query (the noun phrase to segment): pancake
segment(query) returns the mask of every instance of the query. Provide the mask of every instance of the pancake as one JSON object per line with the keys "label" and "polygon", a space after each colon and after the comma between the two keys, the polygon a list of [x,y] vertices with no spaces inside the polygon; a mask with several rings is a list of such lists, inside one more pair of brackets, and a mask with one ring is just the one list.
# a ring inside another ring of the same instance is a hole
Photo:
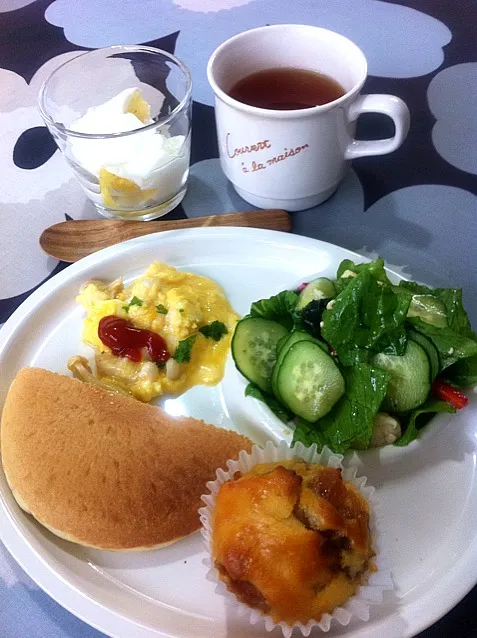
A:
{"label": "pancake", "polygon": [[57,535],[70,541],[92,547],[117,551],[150,549],[168,545],[196,531],[200,525],[198,511],[207,481],[214,480],[216,469],[224,466],[227,459],[237,457],[240,449],[250,450],[252,442],[239,434],[209,425],[194,418],[173,418],[160,409],[65,376],[36,368],[24,368],[18,373],[9,390],[2,414],[0,437],[2,461],[7,481],[19,506]]}

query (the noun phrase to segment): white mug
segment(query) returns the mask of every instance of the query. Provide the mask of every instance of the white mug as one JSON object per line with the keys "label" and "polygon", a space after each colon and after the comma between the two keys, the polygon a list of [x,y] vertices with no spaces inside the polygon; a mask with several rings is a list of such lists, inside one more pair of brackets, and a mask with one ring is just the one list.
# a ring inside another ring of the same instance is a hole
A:
{"label": "white mug", "polygon": [[[355,44],[340,34],[314,26],[284,24],[257,28],[237,35],[222,43],[211,56],[207,69],[208,78],[215,95],[215,110],[221,167],[239,195],[248,202],[260,208],[283,208],[290,211],[302,210],[317,205],[331,196],[344,176],[348,161],[358,157],[387,154],[397,149],[403,142],[409,129],[410,117],[406,104],[397,97],[383,94],[359,95],[368,73],[365,55]],[[273,110],[248,105],[230,97],[228,93],[239,80],[256,72],[279,67],[297,68],[315,71],[335,79],[345,90],[344,96],[326,104],[298,110]],[[392,138],[373,141],[354,140],[357,117],[366,112],[381,112],[392,118],[396,131]]]}

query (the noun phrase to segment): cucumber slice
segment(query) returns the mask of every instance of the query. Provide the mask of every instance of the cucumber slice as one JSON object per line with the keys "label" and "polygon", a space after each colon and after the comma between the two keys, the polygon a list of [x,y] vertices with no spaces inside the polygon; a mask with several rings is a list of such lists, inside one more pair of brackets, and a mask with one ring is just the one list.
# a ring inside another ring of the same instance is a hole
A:
{"label": "cucumber slice", "polygon": [[296,309],[301,310],[312,301],[321,299],[332,298],[336,297],[336,289],[334,284],[329,278],[321,277],[314,280],[307,285],[300,294],[297,304]]}
{"label": "cucumber slice", "polygon": [[[438,298],[433,295],[421,295],[417,294],[412,296],[410,305],[408,310],[407,317],[418,317],[424,322],[437,327],[447,327],[448,323],[447,316],[447,310],[444,303]],[[392,289],[397,294],[412,294],[405,288],[393,285]]]}
{"label": "cucumber slice", "polygon": [[288,334],[279,339],[279,340],[277,343],[276,349],[277,357],[280,352],[283,346],[287,340],[289,336]]}
{"label": "cucumber slice", "polygon": [[390,376],[388,386],[387,393],[381,408],[387,411],[401,413],[410,411],[425,402],[431,389],[431,372],[429,359],[424,349],[414,341],[409,338],[404,356],[388,355],[380,352],[373,358],[376,366],[388,372]]}
{"label": "cucumber slice", "polygon": [[323,351],[318,344],[308,341],[299,341],[290,347],[283,359],[278,371],[277,380],[277,385],[280,396],[285,405],[297,415],[311,422],[317,421],[328,413],[344,393],[345,389],[345,382],[332,357]]}
{"label": "cucumber slice", "polygon": [[271,373],[276,360],[277,346],[278,341],[289,334],[287,329],[276,321],[255,317],[248,317],[239,321],[236,326],[231,346],[232,355],[237,368],[248,380],[253,382],[261,389],[266,392],[271,392]]}
{"label": "cucumber slice", "polygon": [[432,341],[423,334],[415,330],[410,330],[408,336],[411,339],[420,345],[425,351],[429,360],[431,376],[431,384],[438,375],[441,369],[440,357],[438,352]]}
{"label": "cucumber slice", "polygon": [[418,317],[424,322],[437,327],[447,327],[448,324],[446,308],[443,302],[433,295],[413,295],[407,315],[409,317]]}
{"label": "cucumber slice", "polygon": [[276,362],[272,372],[271,383],[272,390],[277,399],[281,400],[277,384],[278,370],[283,360],[290,347],[296,343],[302,341],[310,341],[318,344],[324,351],[328,352],[326,345],[313,337],[313,336],[306,332],[297,330],[288,335],[280,347],[281,339],[278,345],[278,353]]}

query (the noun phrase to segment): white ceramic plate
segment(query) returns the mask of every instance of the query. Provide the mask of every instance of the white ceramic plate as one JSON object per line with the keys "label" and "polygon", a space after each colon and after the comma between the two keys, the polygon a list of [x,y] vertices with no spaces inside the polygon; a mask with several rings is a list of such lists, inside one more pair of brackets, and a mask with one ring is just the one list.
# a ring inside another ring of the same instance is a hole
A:
{"label": "white ceramic plate", "polygon": [[[475,471],[477,439],[476,396],[472,396],[469,407],[455,416],[439,415],[422,438],[404,449],[391,447],[359,454],[363,469],[382,501],[387,543],[392,559],[397,594],[373,609],[369,623],[353,622],[347,627],[334,627],[330,635],[375,638],[411,637],[449,611],[477,581],[477,485]],[[221,283],[237,312],[245,314],[252,301],[291,287],[317,273],[333,277],[342,258],[361,258],[339,247],[303,237],[262,230],[213,228],[170,232],[141,238],[101,251],[64,270],[33,293],[5,324],[0,334],[0,406],[13,377],[22,366],[35,365],[65,374],[68,356],[89,351],[80,344],[82,310],[74,301],[80,285],[90,278],[113,279],[122,274],[128,279],[139,275],[154,259],[210,277]],[[205,579],[204,555],[199,534],[160,551],[137,554],[118,554],[87,549],[61,540],[45,530],[19,509],[0,473],[1,538],[18,563],[52,597],[76,615],[107,634],[118,637],[235,638],[268,636],[264,628],[248,626],[214,591],[214,585]],[[267,438],[278,440],[289,436],[263,405],[243,397],[244,382],[229,363],[223,384],[215,388],[198,387],[175,400],[164,401],[169,413],[192,415],[226,427],[234,427],[261,442]]]}

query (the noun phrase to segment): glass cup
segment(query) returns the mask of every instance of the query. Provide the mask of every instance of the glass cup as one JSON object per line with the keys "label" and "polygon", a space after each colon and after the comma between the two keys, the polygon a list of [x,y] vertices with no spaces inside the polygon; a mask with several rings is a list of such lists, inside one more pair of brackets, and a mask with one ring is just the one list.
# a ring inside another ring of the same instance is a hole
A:
{"label": "glass cup", "polygon": [[129,220],[149,220],[165,215],[179,204],[185,195],[189,171],[191,131],[191,94],[192,88],[190,72],[181,61],[169,53],[152,47],[121,45],[92,51],[78,55],[57,68],[44,83],[39,92],[39,107],[44,121],[85,192],[100,214],[109,218]]}

